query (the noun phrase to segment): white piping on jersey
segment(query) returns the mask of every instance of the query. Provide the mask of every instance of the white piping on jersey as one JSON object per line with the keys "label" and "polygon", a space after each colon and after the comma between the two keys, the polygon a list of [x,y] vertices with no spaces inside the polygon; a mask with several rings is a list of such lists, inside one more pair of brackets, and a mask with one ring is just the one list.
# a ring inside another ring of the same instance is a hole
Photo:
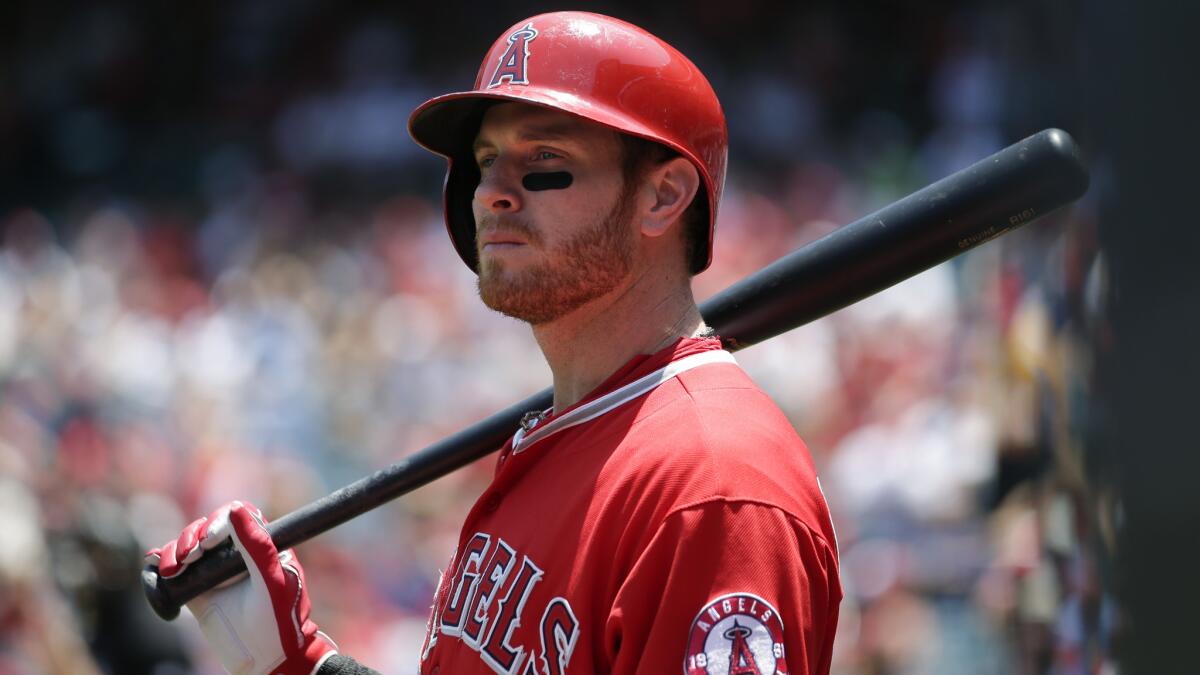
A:
{"label": "white piping on jersey", "polygon": [[713,363],[737,363],[732,354],[724,350],[712,350],[685,357],[607,394],[576,408],[540,427],[532,427],[532,432],[523,426],[517,430],[512,442],[513,454],[518,454],[532,444],[557,432],[594,419],[633,399],[646,394],[665,382],[693,368]]}

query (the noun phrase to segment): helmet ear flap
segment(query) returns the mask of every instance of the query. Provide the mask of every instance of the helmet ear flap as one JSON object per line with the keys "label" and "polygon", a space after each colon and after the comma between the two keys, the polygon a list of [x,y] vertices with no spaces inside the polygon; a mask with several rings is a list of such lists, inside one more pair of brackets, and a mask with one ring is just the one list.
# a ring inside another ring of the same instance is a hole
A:
{"label": "helmet ear flap", "polygon": [[[450,156],[444,187],[444,206],[446,223],[456,250],[471,269],[478,273],[478,252],[476,242],[476,225],[472,206],[475,191],[479,185],[481,177],[475,157],[463,149]],[[456,111],[450,110],[451,114],[457,113],[459,119],[450,119],[445,122],[461,129],[472,130],[472,142],[480,127],[485,113],[491,107],[504,101],[481,99]]]}
{"label": "helmet ear flap", "polygon": [[476,243],[476,226],[472,205],[475,191],[479,184],[481,175],[473,157],[461,157],[451,158],[444,188],[444,204],[446,220],[454,245],[461,258],[470,268],[478,273],[478,253]]}

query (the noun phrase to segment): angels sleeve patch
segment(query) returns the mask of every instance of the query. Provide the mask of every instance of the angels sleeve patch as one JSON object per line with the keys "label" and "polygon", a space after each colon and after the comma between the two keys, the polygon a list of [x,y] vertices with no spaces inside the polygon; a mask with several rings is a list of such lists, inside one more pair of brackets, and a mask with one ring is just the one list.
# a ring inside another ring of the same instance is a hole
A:
{"label": "angels sleeve patch", "polygon": [[784,675],[788,672],[785,659],[784,628],[778,611],[766,601],[755,595],[747,593],[732,593],[714,599],[699,612],[691,626],[684,666],[685,675]]}

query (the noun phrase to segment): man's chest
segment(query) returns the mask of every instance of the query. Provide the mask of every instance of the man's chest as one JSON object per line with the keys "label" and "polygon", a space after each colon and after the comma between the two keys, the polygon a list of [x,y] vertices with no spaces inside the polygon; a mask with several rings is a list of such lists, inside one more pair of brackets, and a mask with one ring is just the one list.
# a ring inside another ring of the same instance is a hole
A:
{"label": "man's chest", "polygon": [[622,583],[668,512],[685,500],[697,468],[675,450],[688,445],[687,425],[680,424],[667,396],[636,406],[627,406],[514,452],[502,453],[495,480],[479,498],[464,523],[453,562],[446,568],[436,598],[422,672],[487,673],[552,673],[605,671],[616,648],[606,630]]}
{"label": "man's chest", "polygon": [[[614,540],[619,537],[605,495],[611,492],[600,465],[583,461],[570,463],[544,457],[527,467],[515,467],[512,475],[501,474],[480,498],[465,522],[453,563],[445,570],[437,595],[422,672],[559,673],[572,663],[591,663],[597,631],[601,630],[613,579],[620,575],[613,565]],[[534,460],[518,456],[504,461]]]}

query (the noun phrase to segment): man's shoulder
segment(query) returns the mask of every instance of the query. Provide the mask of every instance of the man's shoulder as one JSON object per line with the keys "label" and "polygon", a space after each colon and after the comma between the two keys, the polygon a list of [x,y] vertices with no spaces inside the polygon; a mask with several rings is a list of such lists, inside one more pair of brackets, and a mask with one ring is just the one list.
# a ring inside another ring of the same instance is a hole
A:
{"label": "man's shoulder", "polygon": [[630,432],[639,436],[645,435],[666,443],[696,447],[736,448],[743,445],[787,447],[804,447],[787,417],[774,401],[739,367],[733,364],[717,364],[684,373],[663,385],[650,394],[633,421]]}
{"label": "man's shoulder", "polygon": [[779,407],[737,367],[721,364],[691,371],[660,387],[640,407],[614,451],[608,456],[606,472],[610,481],[636,487],[638,493],[660,497],[659,507],[673,509],[710,500],[755,502],[776,506],[809,522],[823,521],[827,515],[809,450]]}

